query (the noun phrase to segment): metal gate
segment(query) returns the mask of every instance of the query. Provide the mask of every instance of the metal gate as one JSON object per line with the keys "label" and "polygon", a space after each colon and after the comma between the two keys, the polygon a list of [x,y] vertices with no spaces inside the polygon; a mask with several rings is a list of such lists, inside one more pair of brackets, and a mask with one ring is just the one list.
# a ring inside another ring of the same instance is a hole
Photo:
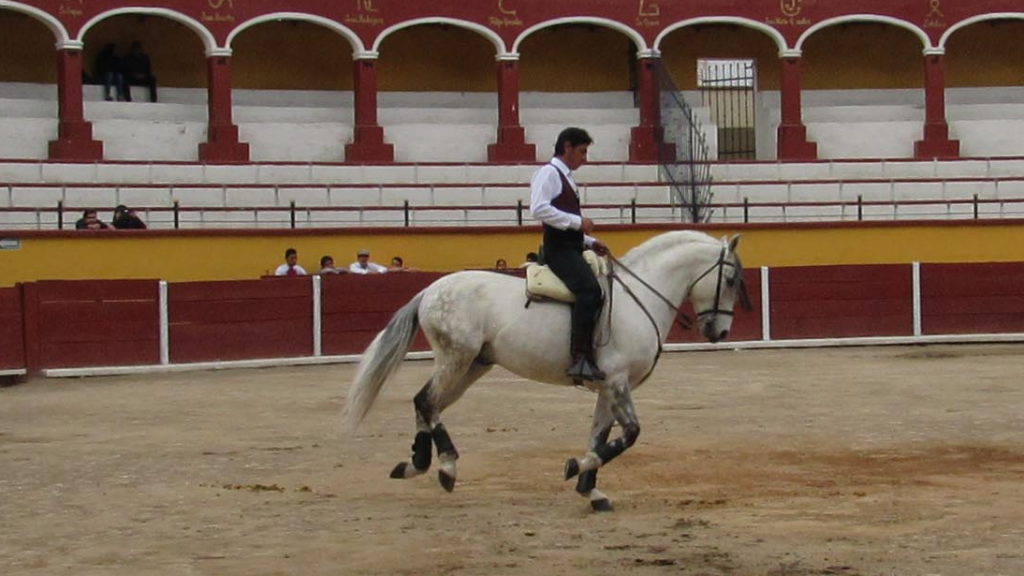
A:
{"label": "metal gate", "polygon": [[756,159],[755,104],[756,76],[755,62],[751,60],[709,60],[698,61],[698,86],[701,90],[703,105],[710,110],[712,121],[717,127],[718,144],[717,149],[719,161]]}

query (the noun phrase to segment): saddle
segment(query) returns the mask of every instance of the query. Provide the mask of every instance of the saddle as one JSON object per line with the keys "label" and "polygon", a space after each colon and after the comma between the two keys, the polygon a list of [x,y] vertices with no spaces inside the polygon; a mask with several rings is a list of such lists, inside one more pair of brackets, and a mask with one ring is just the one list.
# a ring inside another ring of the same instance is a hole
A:
{"label": "saddle", "polygon": [[[526,294],[528,299],[532,301],[554,300],[560,302],[571,303],[575,302],[575,296],[548,266],[532,263],[526,269]],[[597,279],[601,279],[607,276],[609,271],[607,258],[599,256],[591,250],[585,250],[583,254],[584,260],[589,264]]]}

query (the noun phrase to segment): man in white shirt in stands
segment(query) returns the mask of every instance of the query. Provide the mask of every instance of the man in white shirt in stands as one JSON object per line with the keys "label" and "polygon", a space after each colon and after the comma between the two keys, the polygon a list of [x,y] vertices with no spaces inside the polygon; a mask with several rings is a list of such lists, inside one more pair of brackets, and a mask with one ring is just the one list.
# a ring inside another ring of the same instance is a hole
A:
{"label": "man in white shirt in stands", "polygon": [[293,248],[288,248],[285,253],[285,263],[280,265],[275,272],[275,276],[303,276],[308,274],[302,267],[297,264],[298,260],[297,251]]}
{"label": "man in white shirt in stands", "polygon": [[356,274],[382,274],[387,272],[387,268],[381,265],[369,261],[370,255],[370,251],[366,249],[360,249],[357,253],[357,261],[353,263],[349,266],[349,272]]}
{"label": "man in white shirt in stands", "polygon": [[585,163],[592,140],[587,132],[580,128],[569,127],[560,133],[555,144],[554,156],[550,162],[536,171],[531,181],[531,215],[543,223],[543,260],[575,296],[576,300],[571,309],[570,363],[565,375],[577,381],[603,381],[606,375],[597,365],[593,348],[593,332],[603,301],[601,288],[582,254],[584,248],[591,248],[600,255],[607,254],[607,246],[589,235],[594,229],[594,221],[581,215],[578,187],[573,177],[573,171]]}

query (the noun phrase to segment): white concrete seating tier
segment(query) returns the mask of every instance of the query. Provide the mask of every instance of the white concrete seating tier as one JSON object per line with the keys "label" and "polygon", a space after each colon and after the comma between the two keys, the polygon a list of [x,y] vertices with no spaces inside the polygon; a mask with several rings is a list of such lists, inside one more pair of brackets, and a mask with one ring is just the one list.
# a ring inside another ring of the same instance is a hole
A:
{"label": "white concrete seating tier", "polygon": [[[275,161],[336,162],[344,160],[344,145],[352,140],[353,101],[351,92],[260,90],[235,90],[233,117],[238,126],[240,140],[249,144],[252,161]],[[394,145],[396,162],[483,162],[497,132],[497,101],[494,93],[410,93],[385,92],[378,95],[379,119],[387,141]],[[205,89],[161,88],[159,103],[148,103],[143,93],[132,103],[103,101],[101,86],[84,86],[85,118],[93,124],[93,137],[103,142],[105,160],[197,161],[199,143],[206,141],[206,93]],[[522,93],[520,100],[521,119],[528,141],[537,143],[537,160],[545,160],[558,132],[569,123],[586,127],[595,139],[591,160],[623,162],[628,159],[629,133],[639,120],[630,92],[584,94]],[[42,84],[0,83],[0,158],[46,159],[47,143],[57,136],[56,87]]]}

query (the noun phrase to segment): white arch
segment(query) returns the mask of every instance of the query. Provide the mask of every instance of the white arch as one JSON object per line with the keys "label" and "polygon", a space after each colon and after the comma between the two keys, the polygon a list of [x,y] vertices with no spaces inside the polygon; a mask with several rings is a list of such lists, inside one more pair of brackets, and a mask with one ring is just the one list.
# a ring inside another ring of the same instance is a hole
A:
{"label": "white arch", "polygon": [[934,49],[926,33],[919,27],[906,21],[887,16],[868,14],[852,14],[824,20],[812,26],[802,33],[793,49],[797,51],[802,50],[803,43],[814,33],[826,27],[847,22],[875,22],[888,24],[911,31],[921,42],[924,50]]}
{"label": "white arch", "polygon": [[643,37],[635,30],[617,21],[598,17],[564,17],[542,22],[528,28],[519,34],[512,46],[512,53],[519,53],[519,46],[529,35],[541,29],[564,24],[591,24],[614,29],[627,35],[635,44],[638,52],[648,52],[648,47]]}
{"label": "white arch", "polygon": [[1024,20],[1024,13],[1018,12],[1005,12],[1001,13],[992,13],[970,17],[951,26],[944,32],[939,41],[938,46],[944,49],[947,41],[952,34],[960,29],[983,21],[992,20]]}
{"label": "white arch", "polygon": [[84,37],[91,28],[99,22],[111,17],[124,14],[140,14],[164,17],[179,22],[197,34],[203,43],[205,54],[210,55],[216,52],[217,45],[213,35],[205,26],[191,17],[180,12],[168,9],[136,6],[138,7],[122,7],[103,12],[93,17],[83,25],[78,34],[77,41],[84,43]]}
{"label": "white arch", "polygon": [[363,42],[355,32],[335,21],[316,15],[294,12],[277,12],[256,17],[242,23],[232,30],[227,37],[225,47],[229,49],[236,36],[244,30],[256,25],[270,21],[291,20],[304,21],[323,26],[337,33],[346,39],[353,48],[353,56],[364,53],[365,49]]}
{"label": "white arch", "polygon": [[482,35],[494,45],[498,55],[506,53],[504,42],[500,36],[492,30],[484,26],[473,22],[445,17],[425,17],[402,22],[391,26],[383,30],[377,37],[374,42],[372,50],[378,53],[381,44],[386,37],[399,30],[422,24],[445,24],[463,28],[476,32]]}
{"label": "white arch", "polygon": [[7,9],[25,14],[39,21],[47,27],[55,35],[56,46],[58,50],[69,46],[72,42],[70,37],[67,31],[61,22],[53,16],[37,8],[23,4],[6,0],[0,0],[0,9]]}
{"label": "white arch", "polygon": [[788,49],[785,38],[777,29],[758,21],[740,17],[722,16],[693,18],[675,23],[660,32],[653,43],[653,49],[659,51],[661,42],[671,33],[683,27],[710,24],[727,24],[736,25],[756,30],[767,34],[777,45],[780,53]]}

